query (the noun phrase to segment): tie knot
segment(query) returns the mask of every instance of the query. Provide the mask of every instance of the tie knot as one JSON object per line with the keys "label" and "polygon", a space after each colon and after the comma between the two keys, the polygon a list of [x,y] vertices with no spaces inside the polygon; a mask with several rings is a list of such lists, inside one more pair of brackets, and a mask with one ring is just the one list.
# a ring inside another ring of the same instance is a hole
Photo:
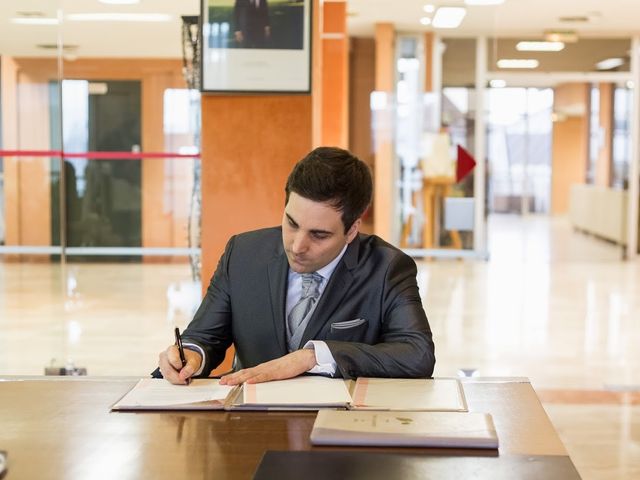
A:
{"label": "tie knot", "polygon": [[319,288],[323,278],[320,274],[315,272],[311,273],[306,273],[302,274],[302,298],[312,297],[317,298],[319,295]]}

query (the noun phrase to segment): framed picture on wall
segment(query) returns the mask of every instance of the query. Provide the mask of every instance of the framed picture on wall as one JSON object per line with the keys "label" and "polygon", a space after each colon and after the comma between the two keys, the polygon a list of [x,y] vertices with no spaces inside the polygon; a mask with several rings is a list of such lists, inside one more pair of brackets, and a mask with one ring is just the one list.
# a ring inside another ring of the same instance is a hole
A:
{"label": "framed picture on wall", "polygon": [[309,93],[311,86],[311,0],[201,0],[201,89],[204,92],[255,93]]}

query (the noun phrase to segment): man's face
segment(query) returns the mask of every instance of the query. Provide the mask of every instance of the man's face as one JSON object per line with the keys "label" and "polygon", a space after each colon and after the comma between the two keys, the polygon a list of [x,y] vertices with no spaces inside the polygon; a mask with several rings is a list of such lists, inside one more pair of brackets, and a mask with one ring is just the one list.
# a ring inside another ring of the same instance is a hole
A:
{"label": "man's face", "polygon": [[312,201],[292,192],[284,211],[282,223],[283,242],[290,268],[299,273],[309,273],[314,272],[330,263],[340,252],[344,246],[352,241],[357,236],[360,219],[355,222],[346,234],[345,234],[340,212],[327,203]]}

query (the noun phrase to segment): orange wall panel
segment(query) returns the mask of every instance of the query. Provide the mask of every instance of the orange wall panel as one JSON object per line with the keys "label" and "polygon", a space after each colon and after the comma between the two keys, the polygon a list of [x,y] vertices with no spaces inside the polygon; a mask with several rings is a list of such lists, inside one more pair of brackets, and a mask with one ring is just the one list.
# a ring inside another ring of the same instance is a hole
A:
{"label": "orange wall panel", "polygon": [[211,96],[203,95],[202,100],[202,241],[203,248],[202,277],[205,287],[230,236],[245,231],[280,224],[284,205],[284,188],[287,176],[295,163],[311,150],[311,96]]}
{"label": "orange wall panel", "polygon": [[567,111],[572,112],[568,118],[555,122],[553,126],[551,200],[551,214],[568,214],[570,190],[572,184],[585,184],[588,153],[589,129],[589,85],[585,83],[580,84],[564,84],[556,87],[554,95],[554,111],[559,112]]}
{"label": "orange wall panel", "polygon": [[[202,259],[201,276],[204,290],[207,286],[227,242],[232,235],[246,231],[280,224],[285,200],[284,188],[287,177],[294,164],[312,149],[312,96],[213,96],[203,95],[202,100],[202,147],[201,151],[202,171],[202,222],[201,229]],[[220,373],[230,370],[234,349],[229,349],[225,360],[215,372]]]}

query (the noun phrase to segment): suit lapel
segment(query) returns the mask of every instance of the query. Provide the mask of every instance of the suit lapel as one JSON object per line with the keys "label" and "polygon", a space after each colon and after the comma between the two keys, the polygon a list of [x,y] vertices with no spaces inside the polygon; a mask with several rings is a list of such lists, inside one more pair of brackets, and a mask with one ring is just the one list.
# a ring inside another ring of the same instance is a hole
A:
{"label": "suit lapel", "polygon": [[353,280],[353,275],[352,271],[357,264],[360,240],[357,235],[345,252],[344,256],[338,264],[330,278],[329,282],[322,295],[319,302],[312,315],[304,332],[300,345],[301,347],[309,340],[314,339],[330,318],[333,313],[341,304]]}
{"label": "suit lapel", "polygon": [[272,313],[272,317],[274,324],[274,331],[279,345],[283,352],[287,352],[286,342],[285,319],[285,306],[287,289],[288,269],[288,263],[281,247],[279,251],[268,264],[268,273]]}

